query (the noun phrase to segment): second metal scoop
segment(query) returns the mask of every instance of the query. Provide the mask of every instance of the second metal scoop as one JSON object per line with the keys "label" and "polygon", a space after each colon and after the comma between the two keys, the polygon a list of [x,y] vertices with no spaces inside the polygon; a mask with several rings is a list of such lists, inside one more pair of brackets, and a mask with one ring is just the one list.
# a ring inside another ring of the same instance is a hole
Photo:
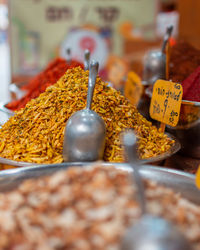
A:
{"label": "second metal scoop", "polygon": [[90,62],[90,52],[87,48],[84,52],[84,68],[85,72],[87,70],[89,70]]}
{"label": "second metal scoop", "polygon": [[162,46],[161,50],[153,50],[149,51],[147,55],[145,56],[145,60],[143,76],[143,82],[142,80],[143,85],[149,85],[153,84],[159,79],[165,79],[166,77],[166,58],[165,54],[164,54],[167,43],[171,35],[173,30],[173,26],[169,26],[166,31],[166,33],[164,37]]}
{"label": "second metal scoop", "polygon": [[133,226],[129,228],[122,240],[121,246],[120,250],[191,250],[191,247],[185,238],[171,223],[164,219],[147,213],[146,208],[146,201],[143,182],[138,169],[138,161],[133,152],[133,149],[136,144],[136,135],[130,131],[123,135],[123,141],[126,153],[131,166],[134,171],[133,175],[137,188],[138,196],[138,200],[140,204],[142,213],[142,218]]}
{"label": "second metal scoop", "polygon": [[104,122],[102,118],[95,112],[91,108],[91,104],[92,102],[94,89],[96,81],[96,77],[98,72],[98,62],[92,61],[90,65],[89,72],[88,90],[87,97],[87,104],[86,109],[78,111],[71,116],[68,121],[66,125],[64,138],[63,153],[63,157],[65,162],[69,162],[82,161],[84,162],[89,161],[94,161],[102,159],[104,153],[105,143],[106,127]]}

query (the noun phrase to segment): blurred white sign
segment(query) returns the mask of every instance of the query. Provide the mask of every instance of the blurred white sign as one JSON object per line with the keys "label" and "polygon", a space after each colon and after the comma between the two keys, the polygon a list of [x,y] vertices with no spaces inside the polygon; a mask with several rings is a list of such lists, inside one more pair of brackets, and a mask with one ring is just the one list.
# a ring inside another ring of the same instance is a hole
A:
{"label": "blurred white sign", "polygon": [[173,25],[173,31],[172,35],[175,37],[179,36],[178,35],[179,16],[179,13],[176,11],[172,11],[170,12],[162,12],[157,15],[156,26],[156,33],[158,37],[162,38],[164,35],[166,31],[167,27]]}

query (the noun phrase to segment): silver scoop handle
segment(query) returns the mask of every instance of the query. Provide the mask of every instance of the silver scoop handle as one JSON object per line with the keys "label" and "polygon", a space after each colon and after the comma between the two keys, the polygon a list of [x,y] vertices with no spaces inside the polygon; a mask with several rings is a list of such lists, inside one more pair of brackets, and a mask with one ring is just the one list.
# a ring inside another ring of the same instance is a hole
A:
{"label": "silver scoop handle", "polygon": [[171,36],[173,30],[173,26],[171,25],[172,26],[168,26],[166,30],[166,32],[164,36],[162,47],[161,52],[164,53],[165,51],[166,46],[168,41]]}
{"label": "silver scoop handle", "polygon": [[87,48],[84,52],[84,68],[85,72],[87,70],[89,70],[90,56],[90,52]]}
{"label": "silver scoop handle", "polygon": [[142,215],[146,214],[146,202],[144,185],[141,177],[139,172],[138,165],[139,167],[139,162],[138,158],[136,154],[136,150],[133,150],[136,145],[136,140],[137,140],[135,135],[134,132],[129,130],[123,135],[123,142],[125,150],[126,155],[131,167],[132,167],[134,171],[133,176],[137,187],[138,199],[138,200],[140,204]]}
{"label": "silver scoop handle", "polygon": [[71,64],[71,50],[72,49],[68,48],[66,50],[66,58],[67,64]]}
{"label": "silver scoop handle", "polygon": [[93,97],[94,89],[96,82],[96,78],[98,73],[99,63],[93,60],[90,64],[89,71],[88,87],[87,98],[87,102],[86,109],[89,110],[91,109],[91,106]]}

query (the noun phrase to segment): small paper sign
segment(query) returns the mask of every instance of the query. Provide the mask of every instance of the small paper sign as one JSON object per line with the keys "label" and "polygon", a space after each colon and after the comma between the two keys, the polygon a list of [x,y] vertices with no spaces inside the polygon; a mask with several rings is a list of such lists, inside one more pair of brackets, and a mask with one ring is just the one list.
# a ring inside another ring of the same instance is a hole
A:
{"label": "small paper sign", "polygon": [[128,74],[126,84],[125,82],[124,93],[125,97],[130,100],[130,101],[133,105],[137,106],[139,102],[143,92],[143,86],[141,80],[141,78],[134,72],[129,72]]}
{"label": "small paper sign", "polygon": [[110,56],[107,63],[106,69],[108,73],[107,78],[108,78],[107,80],[113,84],[114,88],[116,88],[118,91],[124,84],[124,80],[123,80],[126,75],[128,71],[128,65],[126,61],[119,57],[118,56],[110,55]]}
{"label": "small paper sign", "polygon": [[200,164],[196,174],[196,185],[199,190],[200,188]]}
{"label": "small paper sign", "polygon": [[150,114],[151,118],[156,120],[174,127],[175,126],[176,126],[179,120],[179,116],[180,112],[182,97],[183,92],[181,84],[175,83],[169,81],[161,80],[157,80],[155,84],[154,85],[152,97],[150,107]]}

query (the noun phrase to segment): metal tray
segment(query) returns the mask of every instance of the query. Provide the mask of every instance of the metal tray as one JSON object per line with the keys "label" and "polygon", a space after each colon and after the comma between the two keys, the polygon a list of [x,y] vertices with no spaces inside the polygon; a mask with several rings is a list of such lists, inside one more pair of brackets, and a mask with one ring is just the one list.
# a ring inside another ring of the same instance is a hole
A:
{"label": "metal tray", "polygon": [[[148,165],[143,165],[140,167],[140,171],[144,179],[149,179],[155,181],[159,184],[172,188],[175,191],[181,193],[184,197],[193,202],[200,205],[200,192],[195,185],[195,177],[194,175],[175,170]],[[61,163],[63,164],[42,165],[38,166],[34,166],[27,168],[25,167],[16,169],[6,170],[0,172],[0,192],[3,192],[11,190],[15,188],[22,182],[27,179],[38,178],[42,176],[47,176],[52,174],[57,171],[61,171],[70,167],[84,167],[85,164],[81,163]],[[100,163],[95,163],[106,167],[110,166],[114,166],[119,169],[126,171],[131,172],[132,170],[128,163],[114,163],[116,164],[108,163],[104,163],[98,162]],[[89,163],[93,165],[94,163]]]}
{"label": "metal tray", "polygon": [[6,108],[6,105],[7,103],[0,102],[0,111],[5,113],[10,117],[14,115],[15,113],[12,111]]}
{"label": "metal tray", "polygon": [[[11,95],[14,94],[16,96],[17,100],[21,98],[25,95],[27,91],[22,90],[14,83],[13,83],[9,85],[9,91]],[[15,112],[10,110],[11,109],[6,108],[6,104],[7,106],[8,102],[0,102],[0,111],[5,114],[7,115],[7,119],[8,119],[15,114]]]}
{"label": "metal tray", "polygon": [[0,102],[0,129],[1,127],[10,117],[14,115],[14,112],[13,112],[6,108],[4,103],[2,102]]}
{"label": "metal tray", "polygon": [[[175,142],[170,149],[166,152],[155,157],[148,158],[148,159],[141,160],[141,163],[144,164],[148,164],[158,162],[160,162],[171,156],[180,150],[181,147],[179,141],[172,135],[168,133],[166,133],[171,139],[175,141]],[[0,157],[0,164],[3,164],[18,167],[29,167],[34,165],[35,166],[39,166],[44,165],[49,166],[53,164],[38,164],[34,163],[22,162],[11,160],[4,158]],[[63,163],[59,163],[61,164],[57,164],[62,166]],[[90,164],[85,162],[84,164]],[[76,163],[74,164],[78,164],[80,163]]]}

